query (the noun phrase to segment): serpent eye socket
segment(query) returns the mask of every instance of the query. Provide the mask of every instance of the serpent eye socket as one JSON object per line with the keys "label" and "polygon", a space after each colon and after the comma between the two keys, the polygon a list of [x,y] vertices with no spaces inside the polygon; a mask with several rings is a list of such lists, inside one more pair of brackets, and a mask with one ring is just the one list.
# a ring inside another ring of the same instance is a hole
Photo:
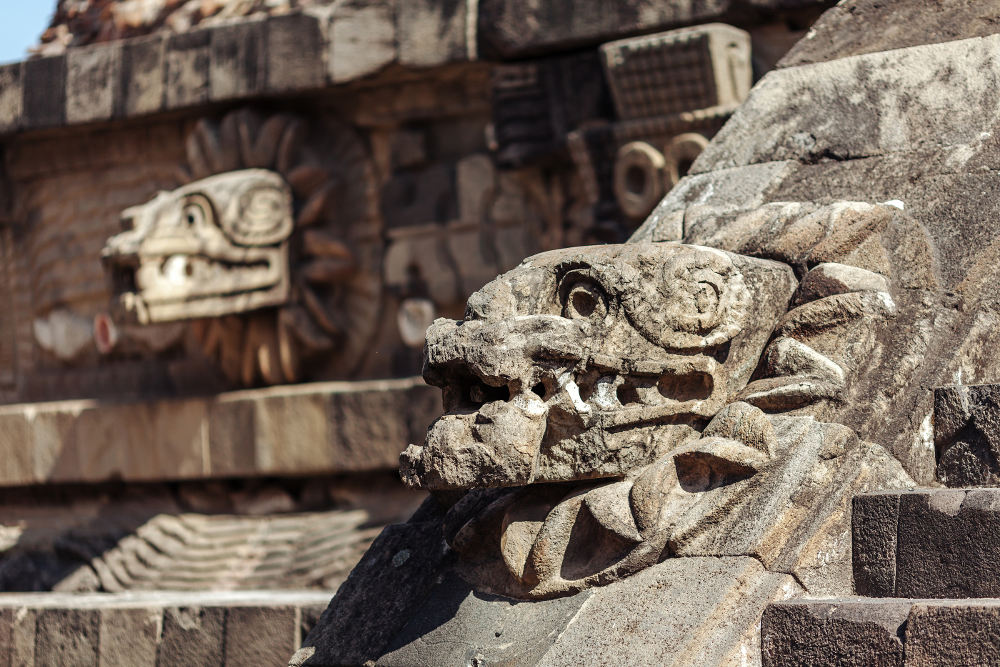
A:
{"label": "serpent eye socket", "polygon": [[210,220],[210,205],[204,197],[199,195],[194,195],[187,198],[183,205],[180,220],[180,226],[193,229],[205,226]]}
{"label": "serpent eye socket", "polygon": [[571,319],[589,319],[597,321],[604,319],[608,313],[608,298],[607,294],[601,285],[589,276],[571,273],[564,278],[560,286],[560,293],[562,304],[562,316]]}

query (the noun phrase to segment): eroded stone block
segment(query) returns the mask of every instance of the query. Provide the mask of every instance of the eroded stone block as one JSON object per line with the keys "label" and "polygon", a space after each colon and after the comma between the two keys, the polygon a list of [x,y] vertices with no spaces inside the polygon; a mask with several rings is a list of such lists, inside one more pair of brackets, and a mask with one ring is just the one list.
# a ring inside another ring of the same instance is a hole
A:
{"label": "eroded stone block", "polygon": [[397,59],[397,50],[395,15],[396,1],[373,3],[362,0],[350,0],[337,5],[329,25],[330,45],[328,64],[328,75],[333,83],[342,83],[373,74]]}
{"label": "eroded stone block", "polygon": [[121,75],[121,49],[119,44],[112,44],[71,50],[67,54],[66,123],[77,123],[110,120],[118,105],[116,97],[119,91],[119,79]]}
{"label": "eroded stone block", "polygon": [[219,27],[211,31],[209,83],[211,100],[221,100],[242,97],[263,91],[267,81],[266,24],[261,20],[249,20],[237,24]]}
{"label": "eroded stone block", "polygon": [[155,112],[161,109],[165,102],[166,69],[165,58],[167,39],[162,34],[124,41],[121,48],[121,91],[120,96],[121,110],[120,114],[125,117]]}
{"label": "eroded stone block", "polygon": [[902,633],[911,607],[910,601],[847,598],[839,600],[792,600],[769,605],[764,612],[761,624],[761,658],[764,667],[854,667],[902,667],[905,663]]}
{"label": "eroded stone block", "polygon": [[418,67],[432,67],[450,62],[475,59],[475,45],[468,43],[469,31],[467,23],[468,6],[464,0],[402,0],[397,4],[396,21],[396,32],[399,48],[399,63],[405,66]]}
{"label": "eroded stone block", "polygon": [[951,487],[974,486],[1000,486],[1000,385],[989,384],[968,386],[960,385],[934,389],[934,443],[938,462],[937,475],[939,480]]}
{"label": "eroded stone block", "polygon": [[324,46],[318,18],[303,14],[290,14],[270,18],[266,24],[267,85],[269,90],[274,91],[297,90],[315,88],[323,85],[325,78],[325,66],[323,60]]}
{"label": "eroded stone block", "polygon": [[1000,549],[1000,489],[923,489],[861,496],[855,500],[853,523],[854,572],[857,591],[866,595],[922,598],[1000,597],[996,554]]}
{"label": "eroded stone block", "polygon": [[191,32],[172,35],[167,41],[165,59],[165,102],[167,108],[178,108],[208,102],[210,89],[209,80],[211,56],[210,49],[210,31],[197,30]]}
{"label": "eroded stone block", "polygon": [[56,126],[66,122],[66,56],[54,56],[27,60],[22,65],[22,75],[25,83],[24,88],[22,113],[25,127],[30,128]]}
{"label": "eroded stone block", "polygon": [[23,70],[21,62],[0,67],[0,132],[10,132],[19,128],[23,121],[22,116],[22,108],[24,91],[23,80]]}

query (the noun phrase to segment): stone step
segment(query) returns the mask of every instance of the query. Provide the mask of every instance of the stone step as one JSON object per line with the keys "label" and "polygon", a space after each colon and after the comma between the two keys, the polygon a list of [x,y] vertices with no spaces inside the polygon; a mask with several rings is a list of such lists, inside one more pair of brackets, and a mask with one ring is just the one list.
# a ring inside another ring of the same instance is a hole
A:
{"label": "stone step", "polygon": [[853,499],[852,524],[853,570],[855,593],[871,597],[936,598],[1000,598],[1000,488],[953,489],[935,488],[861,494]]}
{"label": "stone step", "polygon": [[761,627],[761,654],[763,667],[887,666],[974,665],[1000,664],[1000,599],[948,600],[905,599],[837,598],[821,600],[800,599],[770,604],[764,611]]}
{"label": "stone step", "polygon": [[188,665],[269,666],[286,664],[328,603],[332,592],[304,591],[236,592],[157,592],[79,595],[52,593],[0,594],[0,664],[7,665]]}

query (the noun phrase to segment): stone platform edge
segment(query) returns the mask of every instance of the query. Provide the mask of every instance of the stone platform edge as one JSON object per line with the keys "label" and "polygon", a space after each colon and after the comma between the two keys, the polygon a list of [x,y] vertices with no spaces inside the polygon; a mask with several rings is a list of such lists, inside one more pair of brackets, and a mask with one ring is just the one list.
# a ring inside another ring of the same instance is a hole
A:
{"label": "stone platform edge", "polygon": [[93,483],[113,481],[171,481],[234,477],[285,476],[312,476],[396,469],[400,452],[411,442],[420,442],[430,421],[441,412],[439,391],[425,385],[420,377],[402,379],[319,383],[233,392],[215,396],[133,402],[109,402],[82,400],[0,406],[0,486],[18,486],[42,483]]}
{"label": "stone platform edge", "polygon": [[65,664],[90,665],[229,665],[284,664],[330,601],[331,592],[303,591],[243,592],[82,594],[82,595],[52,593],[0,594],[0,664],[33,665]]}

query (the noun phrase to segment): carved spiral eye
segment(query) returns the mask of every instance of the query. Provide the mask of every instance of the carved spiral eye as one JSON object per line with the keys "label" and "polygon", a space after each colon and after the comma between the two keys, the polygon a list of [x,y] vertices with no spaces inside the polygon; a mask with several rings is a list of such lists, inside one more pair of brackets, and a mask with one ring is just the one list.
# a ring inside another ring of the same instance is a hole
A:
{"label": "carved spiral eye", "polygon": [[181,220],[182,226],[190,228],[201,226],[205,224],[207,220],[207,213],[202,203],[195,201],[189,201],[184,206],[182,210]]}
{"label": "carved spiral eye", "polygon": [[602,320],[607,315],[608,309],[607,295],[601,286],[594,280],[584,277],[576,277],[564,281],[561,291],[563,298],[563,316],[572,319],[585,319]]}

